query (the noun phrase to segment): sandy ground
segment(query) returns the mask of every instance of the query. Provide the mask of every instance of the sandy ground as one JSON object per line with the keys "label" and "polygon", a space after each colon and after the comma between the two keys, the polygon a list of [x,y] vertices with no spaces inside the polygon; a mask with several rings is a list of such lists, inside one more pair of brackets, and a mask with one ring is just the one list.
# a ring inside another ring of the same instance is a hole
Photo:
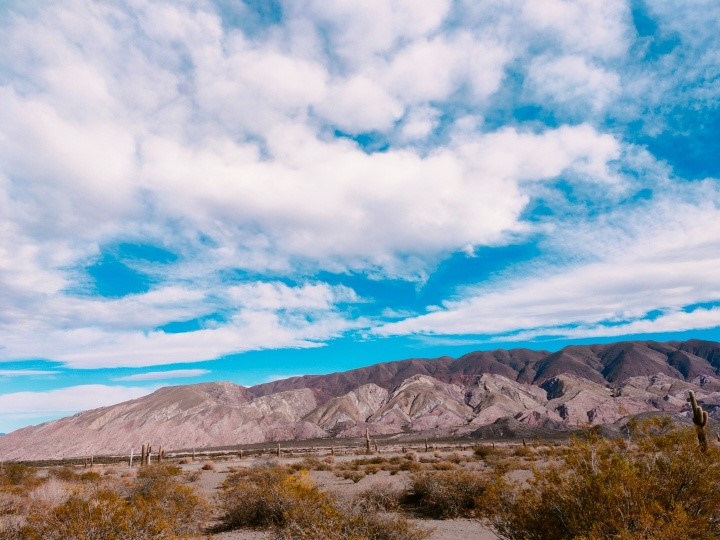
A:
{"label": "sandy ground", "polygon": [[[429,536],[430,540],[497,540],[498,537],[489,530],[476,521],[460,519],[454,520],[410,520],[422,527],[434,529],[432,536]],[[267,532],[263,531],[233,531],[212,536],[213,539],[224,540],[259,540],[267,538]]]}

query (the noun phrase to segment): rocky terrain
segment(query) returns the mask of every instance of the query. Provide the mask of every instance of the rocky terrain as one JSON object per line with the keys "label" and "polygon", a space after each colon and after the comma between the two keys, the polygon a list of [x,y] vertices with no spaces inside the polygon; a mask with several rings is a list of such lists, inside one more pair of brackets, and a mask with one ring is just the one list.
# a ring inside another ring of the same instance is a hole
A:
{"label": "rocky terrain", "polygon": [[521,349],[471,353],[460,358],[414,359],[373,365],[360,369],[327,375],[296,377],[248,388],[225,382],[166,387],[140,399],[77,414],[71,417],[15,431],[0,438],[0,459],[35,459],[125,453],[147,441],[170,450],[237,445],[282,440],[362,436],[367,428],[372,435],[428,431],[437,434],[490,436],[506,431],[520,433],[519,426],[547,431],[570,429],[578,426],[611,424],[630,416],[660,411],[672,414],[687,414],[687,390],[694,390],[713,417],[720,408],[720,343],[695,340],[683,342],[625,342],[616,344],[568,347],[554,353]]}

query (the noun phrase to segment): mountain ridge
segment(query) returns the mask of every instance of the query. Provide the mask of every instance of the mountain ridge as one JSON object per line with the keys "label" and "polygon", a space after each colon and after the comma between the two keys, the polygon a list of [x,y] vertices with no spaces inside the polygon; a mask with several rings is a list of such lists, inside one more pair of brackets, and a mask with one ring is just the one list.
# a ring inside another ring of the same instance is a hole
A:
{"label": "mountain ridge", "polygon": [[446,356],[433,359],[416,358],[382,363],[325,375],[307,375],[246,387],[226,381],[164,387],[141,398],[14,431],[0,438],[0,459],[34,459],[124,453],[148,440],[167,449],[238,445],[281,440],[361,436],[367,428],[373,435],[439,430],[450,435],[465,436],[501,419],[539,428],[610,424],[630,415],[660,412],[687,414],[686,391],[694,389],[714,417],[720,405],[720,343],[698,340],[681,342],[630,341],[596,345],[570,346],[554,352],[519,349],[471,352],[456,359]]}

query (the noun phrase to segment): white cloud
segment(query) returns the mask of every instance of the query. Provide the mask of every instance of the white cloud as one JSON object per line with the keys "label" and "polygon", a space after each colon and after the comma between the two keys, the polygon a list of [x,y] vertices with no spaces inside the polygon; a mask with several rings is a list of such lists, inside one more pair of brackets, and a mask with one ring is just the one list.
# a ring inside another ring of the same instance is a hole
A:
{"label": "white cloud", "polygon": [[[626,234],[619,234],[611,216],[606,216],[607,226],[589,222],[586,226],[576,225],[575,230],[559,231],[564,247],[575,246],[577,258],[593,261],[561,267],[542,266],[524,271],[464,292],[461,299],[445,302],[441,308],[420,316],[382,325],[375,331],[382,335],[427,334],[469,334],[502,335],[520,332],[515,339],[525,339],[548,334],[572,337],[589,337],[713,327],[716,323],[719,310],[691,307],[697,304],[716,301],[720,296],[720,277],[716,271],[720,261],[720,190],[712,184],[695,188],[688,198],[699,197],[706,202],[701,206],[675,199],[654,203],[625,217]],[[653,320],[645,320],[654,311],[662,312]]]}
{"label": "white cloud", "polygon": [[18,370],[0,369],[0,378],[30,377],[47,376],[53,376],[58,374],[58,371],[48,370],[38,370],[32,369]]}
{"label": "white cloud", "polygon": [[628,323],[609,325],[603,324],[582,326],[569,328],[541,328],[500,338],[504,341],[518,341],[535,338],[539,336],[550,335],[562,337],[567,339],[578,338],[612,337],[645,334],[674,332],[709,329],[720,327],[720,308],[697,308],[689,311],[672,310],[653,319],[639,319]]}
{"label": "white cloud", "polygon": [[80,385],[42,392],[19,392],[0,394],[0,410],[4,417],[52,415],[56,416],[74,413],[80,411],[111,405],[138,398],[150,393],[155,389],[133,387],[98,385]]}
{"label": "white cloud", "polygon": [[351,133],[378,130],[384,131],[390,129],[403,112],[403,105],[385,89],[370,77],[361,75],[357,75],[347,79],[341,79],[330,85],[326,97],[315,106],[314,110],[324,118],[338,127]]}
{"label": "white cloud", "polygon": [[[304,348],[321,346],[324,341],[367,323],[361,320],[346,320],[337,308],[338,304],[359,302],[353,290],[340,286],[332,287],[325,284],[304,284],[294,288],[274,281],[231,286],[208,299],[195,291],[173,290],[126,297],[116,301],[63,299],[56,300],[55,312],[47,312],[42,318],[30,315],[17,316],[3,328],[3,347],[0,351],[0,359],[27,358],[53,358],[72,368],[135,367],[210,360],[227,354],[272,348]],[[229,314],[228,321],[208,323],[205,328],[175,334],[147,328],[191,315],[211,314],[221,311]],[[35,339],[38,334],[44,334],[44,340]],[[165,303],[154,306],[152,301]]]}
{"label": "white cloud", "polygon": [[565,50],[585,53],[602,58],[616,57],[626,52],[630,42],[631,22],[629,4],[622,0],[608,0],[601,2],[590,0],[525,0],[521,13],[524,22],[532,28],[545,33]]}
{"label": "white cloud", "polygon": [[440,111],[432,107],[418,107],[410,110],[403,119],[400,132],[402,140],[407,141],[412,141],[423,138],[429,135],[437,125],[439,121]]}
{"label": "white cloud", "polygon": [[361,4],[347,0],[329,3],[319,0],[312,0],[305,2],[287,2],[282,6],[290,19],[309,19],[311,23],[327,30],[333,52],[344,62],[350,65],[362,64],[375,55],[387,54],[404,41],[410,41],[429,35],[438,29],[449,11],[451,4],[449,0],[419,3],[411,0],[388,2],[384,0],[369,0]]}
{"label": "white cloud", "polygon": [[533,60],[528,69],[528,82],[537,102],[543,103],[550,101],[562,107],[570,107],[575,110],[589,105],[592,110],[597,112],[602,110],[620,93],[620,79],[617,74],[589,64],[583,57],[574,55],[557,58],[539,57]]}
{"label": "white cloud", "polygon": [[176,370],[149,372],[136,374],[119,377],[115,377],[114,380],[119,381],[148,381],[163,380],[198,377],[210,373],[210,370],[204,369],[180,369]]}

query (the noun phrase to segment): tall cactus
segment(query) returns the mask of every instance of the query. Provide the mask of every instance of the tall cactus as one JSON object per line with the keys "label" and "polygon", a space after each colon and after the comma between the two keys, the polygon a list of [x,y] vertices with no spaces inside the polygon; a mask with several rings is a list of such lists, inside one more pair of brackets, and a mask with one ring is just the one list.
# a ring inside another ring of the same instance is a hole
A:
{"label": "tall cactus", "polygon": [[698,404],[693,391],[689,391],[689,400],[691,404],[693,416],[693,421],[696,431],[701,451],[706,453],[708,446],[707,437],[705,429],[708,419],[708,413],[702,409],[702,407]]}

